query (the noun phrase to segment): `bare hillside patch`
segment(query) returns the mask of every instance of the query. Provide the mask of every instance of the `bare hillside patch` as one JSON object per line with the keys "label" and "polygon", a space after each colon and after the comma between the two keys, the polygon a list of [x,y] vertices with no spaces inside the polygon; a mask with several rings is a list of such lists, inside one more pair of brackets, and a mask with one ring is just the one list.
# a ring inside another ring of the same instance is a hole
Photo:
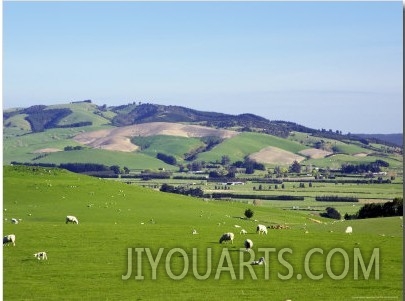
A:
{"label": "bare hillside patch", "polygon": [[325,157],[334,153],[327,151],[319,149],[313,148],[309,148],[311,149],[306,149],[299,152],[301,154],[304,156],[309,157],[313,159],[325,158]]}
{"label": "bare hillside patch", "polygon": [[254,153],[249,156],[249,158],[254,160],[260,163],[271,164],[290,164],[294,162],[295,160],[299,162],[304,161],[305,157],[300,156],[282,149],[275,147],[266,147],[258,152]]}
{"label": "bare hillside patch", "polygon": [[176,123],[158,122],[153,122],[122,127],[106,130],[102,130],[78,134],[73,138],[76,142],[95,148],[127,152],[137,151],[138,147],[130,142],[130,137],[141,136],[147,136],[164,135],[186,137],[194,137],[217,136],[221,138],[230,138],[239,134],[238,132],[195,125],[188,125]]}
{"label": "bare hillside patch", "polygon": [[50,153],[63,151],[61,149],[53,148],[42,148],[44,149],[39,149],[32,152],[33,153],[35,154],[40,153]]}
{"label": "bare hillside patch", "polygon": [[366,153],[357,153],[353,155],[356,157],[365,157],[369,155]]}

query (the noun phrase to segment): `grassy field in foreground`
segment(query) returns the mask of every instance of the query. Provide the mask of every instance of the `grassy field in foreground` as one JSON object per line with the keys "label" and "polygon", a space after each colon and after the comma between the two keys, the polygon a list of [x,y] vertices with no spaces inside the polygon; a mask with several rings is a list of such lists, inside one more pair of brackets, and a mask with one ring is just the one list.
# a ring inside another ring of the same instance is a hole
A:
{"label": "grassy field in foreground", "polygon": [[[3,234],[15,233],[17,245],[3,247],[3,300],[228,300],[235,297],[251,300],[348,300],[378,296],[401,300],[403,295],[402,286],[402,220],[397,217],[332,223],[329,219],[316,218],[323,223],[312,222],[308,213],[283,210],[269,206],[253,207],[244,203],[205,201],[184,196],[165,194],[133,185],[87,177],[59,170],[18,167],[4,167]],[[268,235],[259,235],[254,232],[258,222],[267,225],[286,223],[291,229],[269,231]],[[359,251],[370,271],[365,273],[359,266],[359,278],[354,280],[355,263],[354,256],[355,249]],[[266,266],[250,266],[248,262],[265,254],[262,248],[270,252]],[[221,234],[230,231],[235,233],[234,244],[218,244]],[[153,281],[153,269],[148,259],[147,251],[155,260],[160,248],[164,248],[156,267],[156,279]],[[122,280],[128,269],[128,247],[133,253],[131,264],[133,272],[129,280]],[[81,222],[77,225],[65,224],[65,215],[75,214]],[[254,209],[256,221],[241,219],[246,208]],[[245,237],[254,241],[253,251],[247,252],[242,250]],[[38,261],[32,255],[39,251],[48,251],[48,261]],[[375,248],[379,250],[379,267],[370,260]],[[196,279],[193,264],[201,276],[210,271],[206,280]],[[344,231],[347,225],[353,226],[353,235],[346,235]],[[12,217],[23,219],[17,226],[9,222]],[[248,231],[247,235],[238,234],[242,227]],[[167,275],[171,273],[181,279],[175,280]],[[323,278],[318,280],[311,279],[311,274]],[[136,253],[134,248],[143,248],[144,252]],[[308,256],[313,248],[319,248],[312,255]],[[343,275],[342,279],[336,280],[334,275]],[[191,235],[193,228],[200,234]],[[144,279],[135,280],[141,273]],[[142,255],[139,264],[137,254]],[[266,267],[269,274],[266,280]]]}

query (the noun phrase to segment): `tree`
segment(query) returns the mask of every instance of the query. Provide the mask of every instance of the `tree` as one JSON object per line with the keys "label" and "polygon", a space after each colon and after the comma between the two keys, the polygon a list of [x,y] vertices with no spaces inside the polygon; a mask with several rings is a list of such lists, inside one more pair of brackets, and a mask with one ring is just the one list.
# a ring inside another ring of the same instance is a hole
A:
{"label": "tree", "polygon": [[253,164],[251,164],[247,166],[245,170],[245,173],[248,174],[252,174],[254,173],[254,169]]}
{"label": "tree", "polygon": [[300,173],[301,171],[301,166],[300,164],[296,159],[290,167],[289,166],[289,171],[293,173]]}
{"label": "tree", "polygon": [[326,213],[323,213],[319,214],[323,217],[325,217],[340,220],[341,218],[341,213],[340,215],[339,211],[332,207],[327,207],[326,209]]}
{"label": "tree", "polygon": [[120,174],[121,172],[121,170],[119,166],[118,165],[114,165],[110,167],[110,171],[111,170],[116,174]]}
{"label": "tree", "polygon": [[166,163],[172,165],[176,165],[177,163],[177,161],[175,157],[170,155],[167,155],[162,153],[158,153],[156,156],[157,159],[161,160]]}
{"label": "tree", "polygon": [[230,161],[230,160],[229,156],[225,155],[223,155],[221,159],[221,164],[224,165],[229,165]]}
{"label": "tree", "polygon": [[244,215],[247,216],[245,217],[249,219],[253,217],[254,213],[251,209],[246,209],[244,213]]}

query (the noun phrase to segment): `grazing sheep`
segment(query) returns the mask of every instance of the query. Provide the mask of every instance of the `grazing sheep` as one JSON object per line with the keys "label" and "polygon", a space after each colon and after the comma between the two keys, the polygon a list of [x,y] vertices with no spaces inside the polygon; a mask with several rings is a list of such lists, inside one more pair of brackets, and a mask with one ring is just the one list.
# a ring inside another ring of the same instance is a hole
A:
{"label": "grazing sheep", "polygon": [[240,228],[242,226],[238,225],[233,225],[237,228]]}
{"label": "grazing sheep", "polygon": [[234,237],[234,233],[228,232],[229,233],[224,233],[221,237],[219,241],[219,243],[231,241],[232,245],[233,243]]}
{"label": "grazing sheep", "polygon": [[256,233],[262,234],[266,234],[267,236],[267,227],[263,225],[259,224],[257,227],[257,229]]}
{"label": "grazing sheep", "polygon": [[12,218],[11,221],[11,223],[16,224],[20,223],[19,222],[16,218]]}
{"label": "grazing sheep", "polygon": [[348,226],[345,231],[345,233],[352,234],[352,227],[350,226]]}
{"label": "grazing sheep", "polygon": [[192,234],[194,235],[198,234],[197,230],[195,229],[193,229]]}
{"label": "grazing sheep", "polygon": [[247,231],[244,229],[243,228],[240,232],[240,234],[247,234]]}
{"label": "grazing sheep", "polygon": [[77,224],[79,223],[78,219],[74,216],[68,216],[70,215],[66,216],[66,224],[70,223]]}
{"label": "grazing sheep", "polygon": [[34,256],[35,257],[39,260],[47,260],[47,256],[46,252],[42,251],[42,252],[35,253]]}
{"label": "grazing sheep", "polygon": [[6,245],[10,245],[8,244],[12,243],[14,247],[15,246],[15,242],[16,238],[14,234],[10,234],[8,235],[3,237],[3,246]]}
{"label": "grazing sheep", "polygon": [[248,239],[246,239],[244,243],[244,245],[246,249],[246,251],[251,251],[249,250],[253,247],[253,243],[252,240]]}
{"label": "grazing sheep", "polygon": [[264,265],[266,264],[264,258],[265,257],[261,257],[260,259],[256,261],[252,261],[251,264],[252,265]]}
{"label": "grazing sheep", "polygon": [[269,229],[287,229],[291,228],[287,225],[282,225],[278,224],[280,225],[274,225],[266,227]]}

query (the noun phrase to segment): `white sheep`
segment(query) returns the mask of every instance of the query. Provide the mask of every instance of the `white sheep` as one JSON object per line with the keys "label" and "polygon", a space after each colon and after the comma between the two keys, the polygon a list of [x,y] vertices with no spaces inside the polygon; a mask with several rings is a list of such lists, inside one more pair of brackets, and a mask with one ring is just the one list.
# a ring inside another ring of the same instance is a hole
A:
{"label": "white sheep", "polygon": [[14,247],[15,245],[16,238],[14,234],[10,234],[8,235],[3,237],[3,246],[6,245],[10,245],[8,244],[12,243]]}
{"label": "white sheep", "polygon": [[42,252],[35,253],[34,256],[35,257],[39,260],[47,260],[47,256],[46,252],[42,251]]}
{"label": "white sheep", "polygon": [[350,226],[348,226],[345,231],[345,233],[352,234],[352,227]]}
{"label": "white sheep", "polygon": [[229,233],[224,233],[221,237],[219,241],[219,243],[231,241],[232,245],[233,243],[234,237],[234,233],[228,232]]}
{"label": "white sheep", "polygon": [[253,243],[252,240],[248,239],[246,239],[244,243],[244,245],[246,249],[246,251],[251,251],[249,250],[253,247]]}
{"label": "white sheep", "polygon": [[192,234],[194,235],[198,234],[197,230],[195,229],[193,229]]}
{"label": "white sheep", "polygon": [[256,233],[261,234],[266,234],[267,236],[267,227],[263,225],[259,224],[257,227]]}
{"label": "white sheep", "polygon": [[68,215],[67,217],[66,215],[66,224],[71,223],[75,224],[79,224],[79,223],[78,219],[74,216],[72,216]]}
{"label": "white sheep", "polygon": [[247,234],[247,231],[244,229],[243,228],[240,232],[240,234]]}
{"label": "white sheep", "polygon": [[252,265],[264,265],[266,264],[264,258],[265,257],[261,257],[260,259],[256,261],[252,261],[251,264]]}
{"label": "white sheep", "polygon": [[11,221],[11,223],[16,224],[20,223],[19,222],[16,218],[12,218]]}

